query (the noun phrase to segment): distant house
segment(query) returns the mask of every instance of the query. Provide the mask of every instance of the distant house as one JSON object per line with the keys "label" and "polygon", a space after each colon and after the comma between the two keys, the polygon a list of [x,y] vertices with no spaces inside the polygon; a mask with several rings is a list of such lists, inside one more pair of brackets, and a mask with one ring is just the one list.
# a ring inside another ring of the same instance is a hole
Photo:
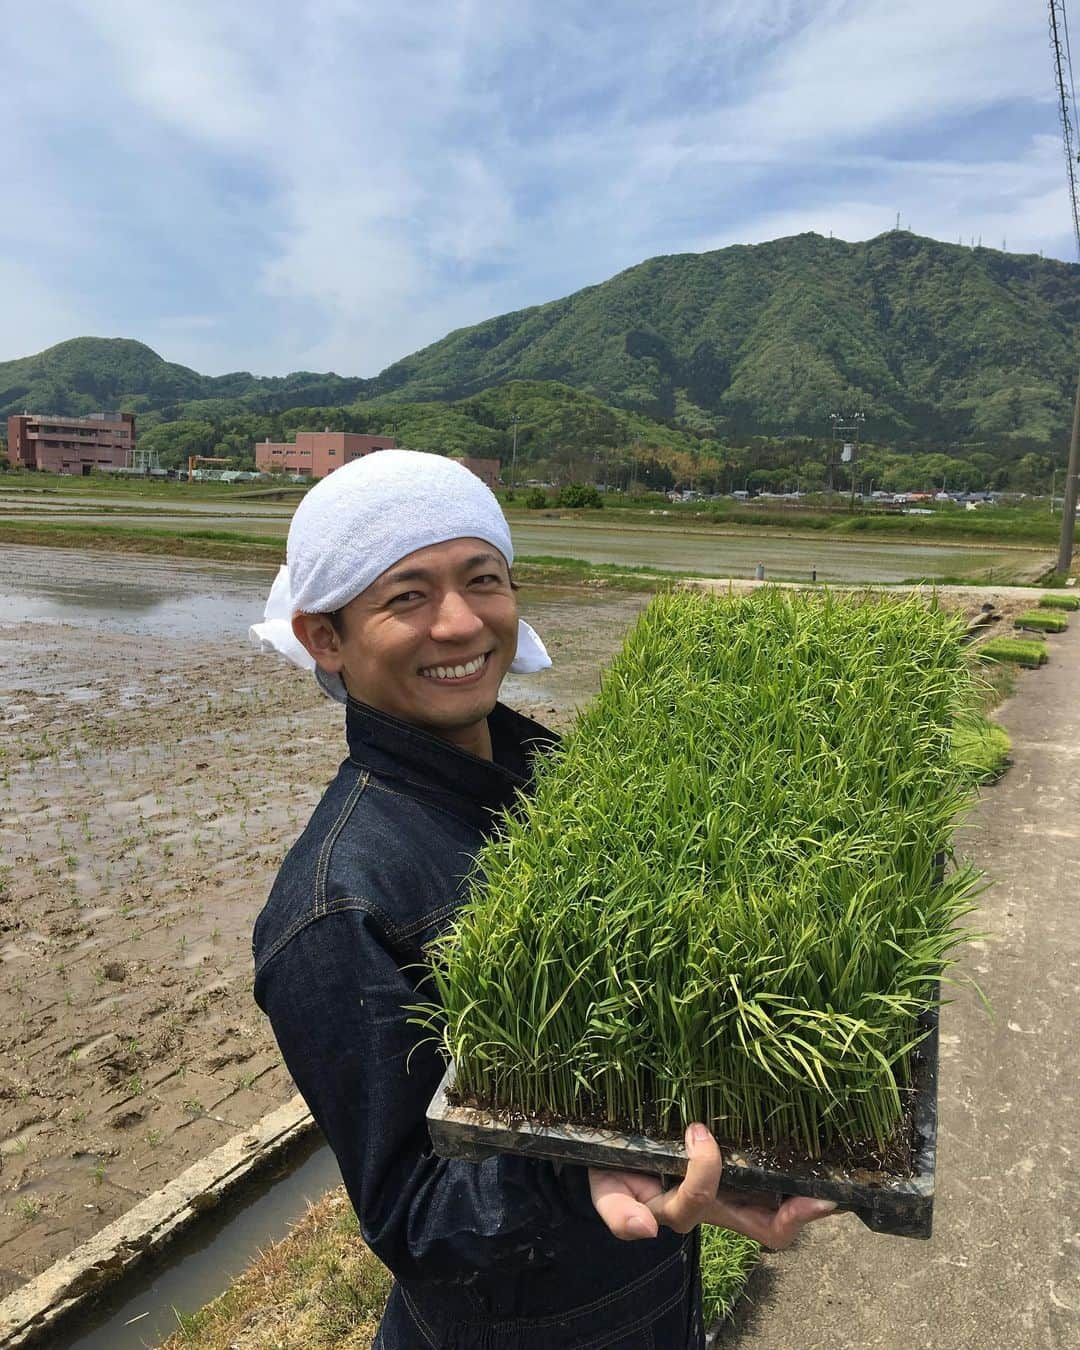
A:
{"label": "distant house", "polygon": [[132,467],[136,439],[134,414],[118,412],[99,412],[76,418],[64,416],[26,413],[9,417],[7,421],[9,462],[15,468],[75,475],[89,475],[94,469],[113,470]]}

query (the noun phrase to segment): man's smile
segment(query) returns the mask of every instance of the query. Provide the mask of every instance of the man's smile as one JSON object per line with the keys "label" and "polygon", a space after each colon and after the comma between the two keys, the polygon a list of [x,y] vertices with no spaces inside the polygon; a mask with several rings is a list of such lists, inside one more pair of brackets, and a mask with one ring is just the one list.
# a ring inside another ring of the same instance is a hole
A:
{"label": "man's smile", "polygon": [[442,682],[458,683],[475,678],[482,673],[488,662],[490,652],[475,657],[465,662],[449,665],[435,665],[420,669],[419,674],[424,677]]}

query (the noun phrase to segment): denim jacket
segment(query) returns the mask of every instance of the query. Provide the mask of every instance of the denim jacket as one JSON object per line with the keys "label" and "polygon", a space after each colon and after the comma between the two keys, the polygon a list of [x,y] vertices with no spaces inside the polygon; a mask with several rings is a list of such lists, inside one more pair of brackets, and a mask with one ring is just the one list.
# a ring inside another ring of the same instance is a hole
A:
{"label": "denim jacket", "polygon": [[494,760],[482,760],[395,718],[350,700],[345,715],[349,754],[281,868],[254,932],[255,998],[269,1017],[286,1064],[336,1156],[366,1243],[397,1278],[375,1346],[388,1350],[676,1350],[704,1345],[699,1306],[697,1239],[662,1229],[657,1239],[623,1243],[610,1235],[590,1205],[586,1170],[506,1155],[480,1163],[442,1159],[433,1152],[424,1115],[445,1067],[436,1046],[410,1019],[409,1007],[423,999],[424,946],[444,930],[459,905],[476,850],[530,781],[532,759],[556,741],[546,729],[498,704],[489,719]]}

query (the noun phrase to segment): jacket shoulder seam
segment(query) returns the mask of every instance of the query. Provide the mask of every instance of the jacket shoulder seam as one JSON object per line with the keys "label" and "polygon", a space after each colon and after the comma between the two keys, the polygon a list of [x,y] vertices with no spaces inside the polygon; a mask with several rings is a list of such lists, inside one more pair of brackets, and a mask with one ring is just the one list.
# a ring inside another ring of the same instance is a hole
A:
{"label": "jacket shoulder seam", "polygon": [[320,911],[314,910],[292,924],[273,944],[258,964],[256,976],[297,936],[305,929],[322,919],[338,913],[353,911],[367,913],[375,920],[386,937],[392,941],[396,940],[401,936],[392,921],[379,906],[358,897],[349,896],[336,900],[328,907]]}
{"label": "jacket shoulder seam", "polygon": [[369,775],[366,770],[361,770],[357,782],[351,790],[336,820],[328,831],[320,850],[317,864],[315,894],[315,916],[326,911],[327,905],[327,877],[330,856],[337,839],[369,781]]}

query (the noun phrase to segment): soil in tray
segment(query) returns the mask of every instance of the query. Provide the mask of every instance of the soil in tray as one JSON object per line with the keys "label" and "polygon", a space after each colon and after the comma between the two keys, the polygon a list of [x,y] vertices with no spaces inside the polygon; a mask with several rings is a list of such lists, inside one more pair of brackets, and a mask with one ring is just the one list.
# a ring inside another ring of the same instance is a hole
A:
{"label": "soil in tray", "polygon": [[[882,1145],[873,1142],[860,1144],[835,1141],[823,1147],[816,1159],[809,1157],[801,1143],[778,1141],[765,1145],[743,1143],[723,1138],[718,1139],[722,1151],[740,1153],[748,1164],[763,1170],[813,1177],[843,1173],[853,1181],[863,1183],[896,1181],[912,1176],[916,1147],[914,1122],[916,1089],[900,1089],[905,1104],[904,1113],[889,1139]],[[661,1143],[683,1144],[681,1136],[633,1125],[629,1122],[611,1122],[596,1115],[559,1118],[550,1113],[527,1117],[519,1111],[471,1096],[466,1097],[450,1089],[446,1095],[451,1105],[479,1111],[507,1125],[519,1125],[530,1119],[532,1124],[553,1129],[570,1125],[577,1127],[642,1135]]]}

